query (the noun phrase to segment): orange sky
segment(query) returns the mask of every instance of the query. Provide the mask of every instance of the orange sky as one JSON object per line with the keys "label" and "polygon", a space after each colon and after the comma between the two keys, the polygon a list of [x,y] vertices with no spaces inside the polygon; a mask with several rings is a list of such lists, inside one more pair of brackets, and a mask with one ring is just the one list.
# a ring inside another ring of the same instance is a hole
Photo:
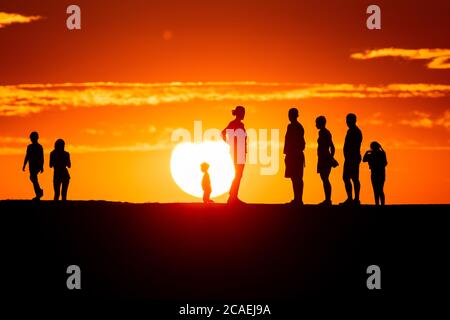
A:
{"label": "orange sky", "polygon": [[[344,201],[345,193],[342,181],[342,146],[346,130],[345,115],[349,112],[357,112],[364,138],[363,151],[375,139],[387,150],[388,162],[386,190],[388,203],[449,203],[450,177],[446,166],[450,157],[450,80],[449,1],[416,2],[412,1],[378,1],[382,11],[382,31],[369,31],[365,27],[367,1],[247,1],[78,1],[82,11],[82,31],[68,31],[65,26],[66,6],[72,3],[33,0],[24,2],[0,1],[0,50],[0,199],[32,198],[32,187],[21,167],[29,131],[38,130],[46,153],[46,171],[41,180],[48,200],[52,197],[51,171],[48,167],[48,155],[55,140],[60,137],[66,140],[73,164],[69,199],[100,199],[139,202],[199,201],[177,188],[170,175],[171,131],[180,127],[192,130],[194,120],[202,120],[204,128],[223,128],[231,119],[230,110],[239,103],[247,108],[246,128],[279,129],[282,140],[287,124],[287,109],[298,106],[307,141],[304,201],[308,203],[321,202],[323,195],[320,179],[316,172],[315,142],[318,136],[313,122],[317,115],[326,115],[337,148],[337,159],[341,164],[331,175],[334,202]],[[258,165],[247,165],[241,188],[241,199],[251,202],[288,202],[292,196],[290,181],[284,178],[283,151],[279,149],[281,166],[277,175],[261,176]],[[361,168],[362,202],[373,202],[368,168],[364,163]]]}

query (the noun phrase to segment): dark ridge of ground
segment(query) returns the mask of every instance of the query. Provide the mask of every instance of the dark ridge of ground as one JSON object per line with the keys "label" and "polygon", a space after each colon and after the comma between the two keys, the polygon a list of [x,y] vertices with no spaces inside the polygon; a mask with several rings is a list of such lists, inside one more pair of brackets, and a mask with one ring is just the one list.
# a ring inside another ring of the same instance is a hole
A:
{"label": "dark ridge of ground", "polygon": [[[2,244],[2,289],[11,298],[105,298],[148,299],[166,301],[245,301],[298,300],[317,297],[345,297],[363,299],[406,296],[411,297],[438,294],[448,273],[448,221],[449,205],[408,205],[379,207],[363,206],[357,208],[306,206],[296,208],[284,205],[247,205],[235,207],[219,204],[207,206],[200,204],[135,204],[98,201],[77,201],[64,203],[21,201],[0,201]],[[82,291],[69,291],[66,287],[66,267],[73,264],[81,266]],[[366,288],[367,267],[374,264],[381,268],[381,291],[371,291]]]}

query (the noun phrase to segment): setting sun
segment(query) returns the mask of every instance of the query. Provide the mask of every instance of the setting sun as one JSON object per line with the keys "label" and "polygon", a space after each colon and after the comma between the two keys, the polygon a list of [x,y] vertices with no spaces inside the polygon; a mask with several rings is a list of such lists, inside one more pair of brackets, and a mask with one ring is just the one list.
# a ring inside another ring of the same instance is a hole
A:
{"label": "setting sun", "polygon": [[201,143],[182,143],[177,145],[172,152],[170,164],[171,172],[173,178],[177,185],[185,192],[196,197],[202,198],[203,192],[201,184],[202,178],[202,173],[200,169],[201,164],[205,162],[209,164],[209,172],[211,180],[212,191],[211,196],[216,197],[226,193],[229,189],[234,176],[234,166],[229,151],[229,145],[221,141],[209,141]]}

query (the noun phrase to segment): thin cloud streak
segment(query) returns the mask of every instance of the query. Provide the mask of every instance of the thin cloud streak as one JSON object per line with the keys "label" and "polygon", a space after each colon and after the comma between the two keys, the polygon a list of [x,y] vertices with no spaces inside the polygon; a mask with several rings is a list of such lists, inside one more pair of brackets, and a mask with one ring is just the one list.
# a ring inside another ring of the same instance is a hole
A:
{"label": "thin cloud streak", "polygon": [[14,13],[0,12],[0,28],[3,28],[13,24],[24,24],[33,22],[39,20],[44,18],[42,17],[37,15],[33,16],[27,16],[16,13]]}
{"label": "thin cloud streak", "polygon": [[144,83],[125,83],[99,82],[95,83],[30,84],[10,85],[0,86],[0,116],[23,116],[44,111],[52,108],[58,110],[70,108],[81,108],[113,106],[150,106],[171,103],[184,103],[196,100],[207,101],[254,101],[258,102],[295,100],[317,98],[327,99],[336,98],[353,98],[357,99],[372,98],[412,98],[416,97],[433,98],[450,96],[450,85],[438,84],[394,84],[375,86],[371,86],[360,84],[325,84],[286,83],[230,82]]}
{"label": "thin cloud streak", "polygon": [[378,58],[389,57],[394,57],[401,58],[409,60],[430,60],[427,64],[427,69],[450,69],[450,49],[438,49],[440,48],[432,49],[427,48],[415,49],[387,48],[380,48],[382,49],[368,50],[363,52],[353,53],[350,58],[361,60],[366,60]]}
{"label": "thin cloud streak", "polygon": [[[117,152],[147,152],[169,150],[173,147],[173,143],[164,143],[163,142],[154,144],[142,143],[130,145],[112,146],[106,146],[80,145],[67,145],[66,150],[74,154],[100,153]],[[26,146],[19,147],[15,146],[13,147],[0,147],[0,156],[11,155],[24,155],[26,150]]]}
{"label": "thin cloud streak", "polygon": [[450,129],[450,110],[446,110],[444,114],[440,117],[434,118],[429,114],[425,112],[419,111],[413,111],[413,117],[408,119],[404,119],[400,121],[400,124],[412,127],[413,128],[425,128],[429,129],[437,127],[442,127],[446,129]]}

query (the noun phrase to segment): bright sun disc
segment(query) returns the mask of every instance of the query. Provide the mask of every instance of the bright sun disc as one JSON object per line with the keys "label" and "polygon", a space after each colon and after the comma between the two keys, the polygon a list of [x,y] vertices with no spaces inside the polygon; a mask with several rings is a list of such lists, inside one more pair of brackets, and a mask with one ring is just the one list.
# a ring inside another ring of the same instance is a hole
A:
{"label": "bright sun disc", "polygon": [[200,169],[201,163],[206,162],[210,165],[208,172],[210,176],[212,190],[211,197],[215,197],[228,192],[234,177],[234,165],[229,150],[229,145],[222,141],[209,141],[201,143],[183,143],[179,144],[173,149],[170,163],[171,173],[174,180],[179,187],[185,192],[196,197],[202,198],[203,194],[201,183],[203,175]]}

